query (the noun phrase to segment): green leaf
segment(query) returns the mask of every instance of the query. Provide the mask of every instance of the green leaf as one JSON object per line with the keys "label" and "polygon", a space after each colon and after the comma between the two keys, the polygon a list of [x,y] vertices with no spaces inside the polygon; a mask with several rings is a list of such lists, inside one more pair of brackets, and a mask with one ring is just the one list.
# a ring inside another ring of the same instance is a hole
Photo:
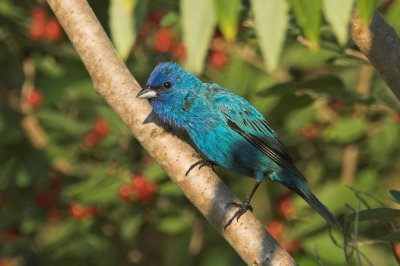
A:
{"label": "green leaf", "polygon": [[368,25],[368,24],[372,17],[376,6],[377,0],[358,0],[358,5],[359,13],[361,21],[364,25]]}
{"label": "green leaf", "polygon": [[44,109],[37,112],[36,114],[40,122],[44,124],[48,128],[55,130],[61,131],[67,134],[72,135],[80,135],[86,132],[90,129],[90,125],[80,122],[72,117],[61,113],[55,112],[49,109]]}
{"label": "green leaf", "polygon": [[399,21],[400,13],[400,1],[396,1],[398,2],[393,3],[387,11],[387,13],[385,17],[387,21],[395,30],[398,35],[400,35],[400,19]]}
{"label": "green leaf", "polygon": [[321,15],[321,0],[290,0],[293,9],[298,22],[303,30],[306,37],[310,43],[311,50],[316,50],[319,46],[320,37]]}
{"label": "green leaf", "polygon": [[49,247],[66,240],[70,235],[73,230],[75,229],[76,225],[75,223],[71,222],[62,222],[64,223],[51,224],[47,226],[43,226],[43,227],[36,235],[36,244],[41,248]]}
{"label": "green leaf", "polygon": [[388,118],[378,131],[373,134],[370,139],[367,143],[367,149],[373,161],[381,166],[384,166],[391,162],[392,155],[398,148],[397,143],[398,145],[398,139],[400,136],[400,129],[397,123]]}
{"label": "green leaf", "polygon": [[137,0],[111,0],[109,11],[109,18],[110,16],[109,25],[112,39],[118,52],[123,59],[127,58],[134,43],[136,38],[137,33],[136,33],[134,17],[133,15],[134,9],[137,3]]}
{"label": "green leaf", "polygon": [[235,40],[237,34],[239,14],[241,1],[239,0],[214,0],[214,6],[216,13],[219,27],[226,41],[231,42]]}
{"label": "green leaf", "polygon": [[158,189],[158,194],[162,195],[171,196],[182,196],[183,194],[182,190],[174,183],[172,181],[168,181],[161,184]]}
{"label": "green leaf", "polygon": [[364,135],[366,127],[366,123],[365,119],[357,117],[347,117],[349,118],[344,118],[333,125],[329,128],[327,130],[323,135],[330,140],[336,141],[341,144],[344,144],[352,142],[360,138]]}
{"label": "green leaf", "polygon": [[332,27],[332,29],[341,45],[345,45],[348,39],[348,31],[354,0],[323,0],[323,11],[326,18],[329,23]]}
{"label": "green leaf", "polygon": [[398,203],[400,203],[400,191],[396,190],[389,190],[388,193],[390,198],[394,201]]}
{"label": "green leaf", "polygon": [[387,234],[383,236],[379,237],[378,238],[378,239],[390,242],[400,242],[400,232],[395,232],[393,233]]}
{"label": "green leaf", "polygon": [[346,216],[345,219],[350,222],[356,221],[356,217],[359,221],[381,220],[400,218],[400,210],[388,208],[374,208],[376,209],[372,209],[362,210],[357,213],[353,213]]}
{"label": "green leaf", "polygon": [[123,238],[129,240],[133,239],[138,232],[140,228],[140,226],[143,222],[143,218],[141,213],[137,213],[133,216],[127,217],[121,221],[121,234]]}
{"label": "green leaf", "polygon": [[168,234],[172,234],[172,235],[180,233],[188,229],[189,228],[189,224],[187,220],[180,216],[169,216],[161,218],[157,224],[158,229],[163,232]]}
{"label": "green leaf", "polygon": [[183,32],[183,39],[187,53],[187,57],[185,63],[185,68],[195,74],[198,74],[202,72],[207,51],[210,41],[213,35],[216,23],[216,19],[212,0],[205,0],[201,1],[195,0],[181,0],[181,24]]}
{"label": "green leaf", "polygon": [[271,71],[275,70],[278,64],[282,49],[284,40],[286,35],[286,31],[288,22],[288,6],[286,1],[267,0],[253,0],[251,1],[254,18],[260,46],[262,54],[265,60],[268,70]]}

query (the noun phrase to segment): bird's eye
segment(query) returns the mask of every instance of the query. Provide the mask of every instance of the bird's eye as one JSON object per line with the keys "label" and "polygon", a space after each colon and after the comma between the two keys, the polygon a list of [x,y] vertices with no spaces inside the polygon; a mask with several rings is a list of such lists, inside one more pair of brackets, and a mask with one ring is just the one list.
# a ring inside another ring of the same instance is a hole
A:
{"label": "bird's eye", "polygon": [[166,89],[168,89],[172,87],[172,83],[168,81],[167,81],[163,83],[163,87]]}

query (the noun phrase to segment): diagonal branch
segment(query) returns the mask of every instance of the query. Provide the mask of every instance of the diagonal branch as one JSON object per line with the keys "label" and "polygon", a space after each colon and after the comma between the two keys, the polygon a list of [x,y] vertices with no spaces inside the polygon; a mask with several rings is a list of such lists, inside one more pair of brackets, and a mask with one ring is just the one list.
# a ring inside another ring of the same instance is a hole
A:
{"label": "diagonal branch", "polygon": [[363,25],[358,13],[358,9],[355,9],[351,22],[351,32],[352,38],[356,44],[367,57],[397,98],[400,100],[400,39],[392,27],[390,27],[381,15],[377,12],[375,12],[369,25]]}
{"label": "diagonal branch", "polygon": [[185,177],[186,170],[197,160],[191,155],[196,152],[187,144],[158,126],[154,123],[142,123],[152,110],[148,103],[135,97],[139,91],[140,87],[117,54],[108,38],[93,12],[85,0],[48,0],[49,4],[58,18],[85,65],[93,81],[95,88],[106,100],[145,148],[163,168],[170,177],[182,190],[189,199],[235,249],[248,265],[296,265],[294,260],[268,233],[260,222],[250,213],[245,213],[238,223],[234,222],[225,232],[222,227],[235,210],[226,211],[226,204],[237,199],[212,171],[208,168],[194,169]]}

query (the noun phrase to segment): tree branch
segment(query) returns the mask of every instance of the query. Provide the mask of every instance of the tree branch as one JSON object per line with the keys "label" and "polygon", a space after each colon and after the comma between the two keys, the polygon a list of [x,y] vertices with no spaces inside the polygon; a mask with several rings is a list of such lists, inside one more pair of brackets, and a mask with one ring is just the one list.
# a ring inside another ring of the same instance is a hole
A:
{"label": "tree branch", "polygon": [[355,9],[351,23],[351,32],[352,38],[356,44],[367,57],[386,83],[400,101],[400,40],[395,31],[389,26],[381,15],[376,11],[369,25],[363,25],[360,19],[357,9]]}
{"label": "tree branch", "polygon": [[93,81],[95,89],[101,94],[120,117],[145,148],[163,168],[173,181],[181,188],[184,193],[209,221],[235,249],[248,265],[296,265],[294,260],[268,233],[260,222],[249,212],[242,216],[238,223],[234,222],[225,232],[222,227],[232,215],[235,210],[226,210],[226,204],[237,199],[212,171],[206,168],[194,169],[186,178],[185,171],[196,161],[192,156],[195,152],[189,145],[153,123],[143,123],[152,110],[146,101],[136,99],[136,95],[139,91],[140,87],[117,54],[93,12],[85,0],[47,0],[79,54]]}

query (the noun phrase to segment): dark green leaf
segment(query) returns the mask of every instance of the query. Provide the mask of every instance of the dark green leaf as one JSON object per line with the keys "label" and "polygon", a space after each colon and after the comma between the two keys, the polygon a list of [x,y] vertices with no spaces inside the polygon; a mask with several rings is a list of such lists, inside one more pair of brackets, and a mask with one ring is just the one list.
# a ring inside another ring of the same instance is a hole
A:
{"label": "dark green leaf", "polygon": [[362,210],[357,213],[353,213],[348,215],[345,217],[346,221],[352,222],[356,221],[357,218],[359,222],[360,221],[381,220],[393,219],[400,218],[400,210],[387,208],[374,208],[376,209],[372,209]]}
{"label": "dark green leaf", "polygon": [[400,232],[395,232],[393,233],[387,234],[378,238],[381,240],[382,240],[390,242],[400,242]]}
{"label": "dark green leaf", "polygon": [[389,190],[388,193],[389,197],[394,201],[398,203],[400,203],[400,191],[396,190]]}

